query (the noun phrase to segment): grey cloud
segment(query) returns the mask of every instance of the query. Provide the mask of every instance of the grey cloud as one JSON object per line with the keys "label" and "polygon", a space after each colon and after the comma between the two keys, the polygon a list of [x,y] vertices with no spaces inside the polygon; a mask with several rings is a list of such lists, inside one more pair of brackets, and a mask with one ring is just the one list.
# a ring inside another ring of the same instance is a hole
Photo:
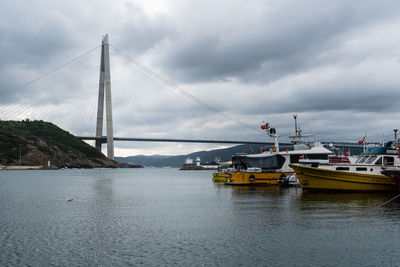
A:
{"label": "grey cloud", "polygon": [[[6,105],[19,103],[18,116],[49,120],[75,133],[93,133],[97,98],[99,50],[25,89],[19,86],[100,44],[102,34],[109,32],[111,44],[137,59],[197,97],[225,112],[258,128],[261,120],[271,120],[282,135],[292,134],[292,113],[300,113],[300,118],[311,123],[310,130],[330,138],[356,138],[366,130],[378,132],[369,123],[383,129],[395,127],[399,111],[396,97],[400,80],[398,76],[399,41],[391,25],[400,24],[398,3],[394,1],[379,3],[375,1],[352,2],[344,1],[251,1],[168,1],[166,13],[149,15],[140,2],[78,1],[73,0],[63,3],[49,1],[21,2],[5,1],[0,23],[0,119],[13,110]],[[260,131],[248,130],[177,93],[157,80],[148,76],[111,51],[115,133],[124,136],[147,136],[194,138],[269,139]],[[383,33],[377,35],[378,30],[371,29],[383,27]],[[340,129],[346,129],[347,133],[341,133]]]}
{"label": "grey cloud", "polygon": [[119,48],[130,53],[131,56],[136,57],[154,48],[157,44],[161,42],[174,32],[169,23],[167,18],[163,16],[158,16],[155,18],[149,18],[144,12],[140,6],[126,3],[126,13],[128,13],[126,20],[118,29],[115,40],[113,40],[112,44],[117,44]]}
{"label": "grey cloud", "polygon": [[[262,6],[256,16],[248,14],[244,11],[240,20],[233,16],[229,12],[222,17],[212,17],[213,22],[228,21],[228,27],[220,27],[217,22],[213,28],[206,21],[211,18],[206,16],[194,21],[182,31],[170,41],[160,62],[165,65],[166,70],[174,77],[178,77],[184,81],[199,81],[224,80],[231,77],[235,77],[246,82],[259,82],[278,79],[283,76],[302,71],[318,63],[318,56],[327,49],[334,49],[352,29],[363,27],[380,20],[385,20],[389,17],[397,15],[397,4],[394,0],[387,2],[383,5],[374,1],[368,1],[361,3],[308,1],[295,4],[289,1],[281,1],[275,4],[276,9],[271,12],[269,5]],[[207,31],[201,27],[210,27]]]}

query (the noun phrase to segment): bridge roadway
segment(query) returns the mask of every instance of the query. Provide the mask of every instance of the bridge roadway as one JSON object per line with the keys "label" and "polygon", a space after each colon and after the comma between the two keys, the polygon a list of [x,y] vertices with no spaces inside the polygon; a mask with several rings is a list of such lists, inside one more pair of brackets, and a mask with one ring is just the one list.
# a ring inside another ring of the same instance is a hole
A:
{"label": "bridge roadway", "polygon": [[[226,140],[214,140],[192,139],[181,139],[159,138],[141,138],[119,137],[113,137],[114,141],[123,141],[156,142],[167,142],[190,143],[207,143],[230,144],[256,144],[267,145],[271,146],[275,144],[273,142],[251,141]],[[321,142],[322,144],[327,145],[332,143],[335,147],[339,147],[360,148],[363,146],[359,144],[351,142]],[[107,142],[106,136],[97,137],[95,136],[75,136],[82,140],[97,140],[103,143]],[[279,145],[283,147],[292,145],[292,143],[279,143]]]}

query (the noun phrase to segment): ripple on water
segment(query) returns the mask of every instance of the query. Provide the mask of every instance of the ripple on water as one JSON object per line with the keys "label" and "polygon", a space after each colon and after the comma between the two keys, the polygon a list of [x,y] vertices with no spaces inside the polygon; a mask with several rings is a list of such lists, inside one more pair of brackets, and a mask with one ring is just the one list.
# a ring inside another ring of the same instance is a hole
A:
{"label": "ripple on water", "polygon": [[[77,170],[40,172],[0,172],[0,233],[0,265],[30,265],[37,266],[60,265],[72,266],[183,265],[223,265],[242,266],[257,265],[395,265],[398,261],[396,250],[400,228],[398,221],[400,213],[400,200],[390,203],[379,209],[375,208],[393,196],[385,194],[303,194],[296,188],[281,190],[266,188],[245,188],[214,185],[211,181],[211,172],[181,172],[171,169],[144,169],[140,170]],[[65,198],[74,198],[73,202],[66,202]]]}

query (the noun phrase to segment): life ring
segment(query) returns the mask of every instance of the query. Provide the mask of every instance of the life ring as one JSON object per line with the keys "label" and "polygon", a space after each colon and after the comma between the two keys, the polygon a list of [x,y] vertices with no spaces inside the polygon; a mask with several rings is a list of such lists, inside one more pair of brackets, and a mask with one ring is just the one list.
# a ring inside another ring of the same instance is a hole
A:
{"label": "life ring", "polygon": [[281,185],[288,185],[288,181],[287,177],[285,173],[282,173],[279,179],[278,178],[278,183]]}

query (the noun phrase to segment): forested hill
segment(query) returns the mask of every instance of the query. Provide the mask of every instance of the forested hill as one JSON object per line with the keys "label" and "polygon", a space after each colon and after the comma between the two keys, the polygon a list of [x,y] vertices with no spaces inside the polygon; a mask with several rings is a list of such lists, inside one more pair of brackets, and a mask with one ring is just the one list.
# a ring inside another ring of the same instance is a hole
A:
{"label": "forested hill", "polygon": [[0,121],[0,165],[18,165],[21,154],[21,164],[27,166],[38,165],[47,166],[48,160],[54,166],[58,167],[81,168],[104,167],[119,167],[119,163],[108,159],[103,154],[93,147],[51,123],[42,121],[33,121],[26,120],[22,121]]}
{"label": "forested hill", "polygon": [[171,156],[160,155],[146,156],[142,155],[126,157],[116,157],[116,160],[120,162],[135,164],[139,164],[143,166],[151,167],[181,167],[187,158],[190,158],[194,160],[198,157],[200,157],[202,163],[207,162],[213,162],[218,157],[222,161],[228,161],[232,155],[244,153],[246,154],[255,153],[259,153],[261,145],[237,145],[239,146],[229,147],[229,148],[206,151],[195,152],[190,154],[185,155]]}
{"label": "forested hill", "polygon": [[[223,149],[219,149],[207,151],[202,151],[184,155],[173,156],[159,155],[146,156],[142,155],[126,157],[116,157],[117,161],[126,163],[137,164],[148,167],[181,167],[187,158],[190,158],[194,160],[198,157],[200,157],[202,163],[215,161],[215,158],[219,157],[221,161],[228,161],[233,155],[242,154],[247,154],[260,153],[261,145],[239,145]],[[352,148],[350,152],[352,156],[353,155],[357,155],[362,152],[362,148]],[[280,148],[282,149],[287,148],[290,150],[294,149],[291,145],[287,146],[281,145]],[[344,151],[349,151],[349,148],[340,146],[336,147]],[[265,151],[269,150],[272,146],[263,146],[264,150]]]}

